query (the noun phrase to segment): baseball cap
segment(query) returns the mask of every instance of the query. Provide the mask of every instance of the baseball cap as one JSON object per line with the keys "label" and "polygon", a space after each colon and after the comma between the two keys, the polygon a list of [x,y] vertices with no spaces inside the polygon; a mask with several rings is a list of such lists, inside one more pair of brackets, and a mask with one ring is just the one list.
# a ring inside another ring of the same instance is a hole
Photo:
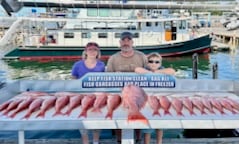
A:
{"label": "baseball cap", "polygon": [[120,37],[121,41],[122,40],[126,38],[131,39],[133,38],[133,34],[129,32],[123,32]]}
{"label": "baseball cap", "polygon": [[100,48],[98,44],[94,42],[91,42],[87,43],[87,44],[85,48],[87,48],[91,46],[94,46],[98,48],[99,49]]}

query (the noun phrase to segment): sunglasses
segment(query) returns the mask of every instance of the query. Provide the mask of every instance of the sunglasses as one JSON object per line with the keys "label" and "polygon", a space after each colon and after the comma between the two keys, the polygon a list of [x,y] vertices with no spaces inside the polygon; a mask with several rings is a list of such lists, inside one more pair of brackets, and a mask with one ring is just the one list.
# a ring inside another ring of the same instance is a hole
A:
{"label": "sunglasses", "polygon": [[98,48],[99,48],[99,45],[98,44],[93,42],[89,42],[86,46],[87,47],[94,46]]}
{"label": "sunglasses", "polygon": [[148,63],[153,63],[157,64],[161,63],[161,61],[157,61],[149,60]]}

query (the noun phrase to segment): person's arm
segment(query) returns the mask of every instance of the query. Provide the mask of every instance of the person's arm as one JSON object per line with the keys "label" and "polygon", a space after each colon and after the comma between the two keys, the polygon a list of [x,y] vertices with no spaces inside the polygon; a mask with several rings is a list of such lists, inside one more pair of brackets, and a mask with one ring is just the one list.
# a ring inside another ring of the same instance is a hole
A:
{"label": "person's arm", "polygon": [[75,62],[73,66],[72,65],[71,76],[72,79],[77,79],[78,77],[77,68],[78,70],[77,64]]}
{"label": "person's arm", "polygon": [[153,72],[156,73],[160,73],[164,74],[175,75],[175,70],[172,68],[163,68],[165,69],[160,69]]}
{"label": "person's arm", "polygon": [[77,79],[77,77],[72,75],[71,79],[72,78],[73,79]]}
{"label": "person's arm", "polygon": [[144,68],[140,67],[136,67],[135,70],[135,72],[141,74],[152,73],[152,72]]}
{"label": "person's arm", "polygon": [[106,72],[114,72],[113,65],[113,57],[111,56],[108,60],[106,68]]}

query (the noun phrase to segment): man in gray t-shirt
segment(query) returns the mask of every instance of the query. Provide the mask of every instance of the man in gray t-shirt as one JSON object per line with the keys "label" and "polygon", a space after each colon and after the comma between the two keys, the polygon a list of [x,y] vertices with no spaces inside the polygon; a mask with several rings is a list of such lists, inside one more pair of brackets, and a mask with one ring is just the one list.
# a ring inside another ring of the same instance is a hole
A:
{"label": "man in gray t-shirt", "polygon": [[[121,51],[111,56],[108,61],[106,71],[109,72],[135,72],[135,68],[140,67],[146,67],[147,63],[147,57],[141,52],[133,49],[133,35],[129,32],[124,32],[121,34],[120,43],[120,47]],[[117,129],[119,130],[114,131],[116,132],[116,136],[118,143],[121,143],[121,130]],[[136,142],[140,140],[140,132],[138,129],[136,132]]]}
{"label": "man in gray t-shirt", "polygon": [[133,35],[129,32],[124,32],[121,34],[120,43],[120,47],[121,51],[119,52],[118,52],[110,57],[107,63],[107,72],[134,72],[136,67],[146,67],[147,63],[147,59],[145,55],[141,52],[133,49]]}

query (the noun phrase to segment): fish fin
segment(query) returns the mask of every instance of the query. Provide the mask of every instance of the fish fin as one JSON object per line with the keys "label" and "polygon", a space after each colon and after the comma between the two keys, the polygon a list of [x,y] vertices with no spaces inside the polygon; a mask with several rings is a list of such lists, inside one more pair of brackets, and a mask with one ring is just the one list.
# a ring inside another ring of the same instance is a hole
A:
{"label": "fish fin", "polygon": [[148,119],[144,116],[138,111],[136,112],[129,112],[128,117],[128,122],[140,121],[141,122],[147,125],[149,124]]}

